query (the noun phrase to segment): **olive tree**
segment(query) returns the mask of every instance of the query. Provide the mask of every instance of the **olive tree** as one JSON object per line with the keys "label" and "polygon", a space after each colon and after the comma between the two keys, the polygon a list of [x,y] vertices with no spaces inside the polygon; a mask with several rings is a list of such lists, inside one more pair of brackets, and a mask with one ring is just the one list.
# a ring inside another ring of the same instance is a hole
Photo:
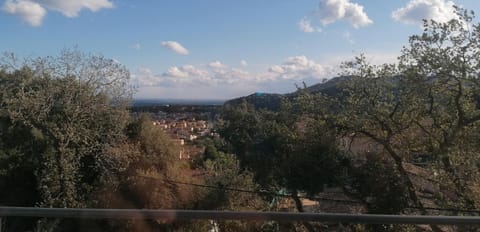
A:
{"label": "olive tree", "polygon": [[410,37],[410,46],[403,49],[402,55],[399,59],[399,66],[404,74],[406,84],[411,87],[413,94],[421,107],[422,121],[417,121],[416,124],[420,134],[426,138],[423,149],[428,150],[437,161],[435,169],[452,183],[452,189],[462,200],[461,207],[475,208],[479,206],[478,199],[473,199],[476,185],[479,176],[473,174],[478,172],[478,165],[479,159],[477,133],[480,120],[479,98],[480,94],[480,24],[473,23],[474,13],[457,7],[457,18],[446,23],[441,23],[433,21],[425,21],[423,34]]}
{"label": "olive tree", "polygon": [[[102,56],[88,55],[75,50],[65,50],[59,56],[33,59],[27,59],[21,62],[5,57],[0,65],[0,124],[2,129],[0,133],[0,182],[3,196],[11,196],[1,200],[2,205],[57,207],[87,207],[94,199],[93,190],[101,184],[98,177],[104,172],[114,172],[116,167],[112,165],[112,157],[106,155],[106,149],[123,139],[125,126],[129,117],[126,107],[131,97],[132,90],[129,86],[129,72],[123,65]],[[18,188],[31,191],[31,195],[21,199],[14,197]]]}
{"label": "olive tree", "polygon": [[480,118],[479,100],[480,46],[480,24],[473,24],[473,13],[456,7],[457,18],[445,23],[433,21],[425,21],[423,34],[410,36],[409,44],[403,50],[397,64],[370,65],[364,56],[357,57],[354,61],[344,63],[344,74],[350,79],[340,86],[340,93],[335,96],[317,96],[317,101],[322,103],[317,110],[330,125],[352,138],[365,137],[377,145],[378,152],[385,154],[395,163],[395,168],[403,177],[403,182],[408,186],[408,197],[414,207],[419,207],[423,213],[427,213],[418,194],[419,186],[416,186],[407,168],[413,153],[427,154],[431,160],[429,164],[432,172],[443,178],[437,183],[437,187],[442,190],[437,193],[437,202],[461,202],[460,207],[474,208],[478,204],[474,193],[478,191],[478,156],[478,125]]}
{"label": "olive tree", "polygon": [[[222,114],[223,122],[220,129],[221,136],[232,146],[232,151],[238,158],[242,167],[252,172],[256,181],[263,190],[276,191],[285,190],[294,202],[296,209],[300,212],[305,211],[300,197],[301,192],[311,197],[321,191],[325,185],[338,183],[342,176],[342,162],[344,158],[337,148],[333,131],[326,127],[322,120],[314,115],[301,113],[304,103],[302,99],[290,101],[284,101],[279,112],[258,110],[245,102],[235,105],[226,105]],[[303,223],[309,232],[316,229],[309,223]]]}

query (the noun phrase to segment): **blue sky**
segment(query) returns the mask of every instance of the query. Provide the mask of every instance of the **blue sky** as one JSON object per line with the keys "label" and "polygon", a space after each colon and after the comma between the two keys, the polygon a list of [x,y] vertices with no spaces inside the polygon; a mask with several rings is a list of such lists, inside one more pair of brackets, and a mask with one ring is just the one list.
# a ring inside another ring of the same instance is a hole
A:
{"label": "blue sky", "polygon": [[133,85],[138,86],[135,98],[225,99],[246,95],[255,92],[274,92],[283,93],[295,90],[295,84],[304,81],[310,85],[338,75],[340,62],[348,60],[361,53],[365,53],[373,63],[393,62],[400,50],[408,41],[408,36],[421,32],[420,19],[427,18],[444,21],[456,16],[451,12],[453,3],[480,13],[480,0],[303,0],[244,0],[240,1],[212,0],[173,0],[151,1],[93,0],[3,0],[0,4],[0,31],[4,32],[0,38],[0,52],[13,52],[21,56],[32,57],[58,54],[62,49],[74,47],[89,53],[100,53],[125,65],[130,70]]}

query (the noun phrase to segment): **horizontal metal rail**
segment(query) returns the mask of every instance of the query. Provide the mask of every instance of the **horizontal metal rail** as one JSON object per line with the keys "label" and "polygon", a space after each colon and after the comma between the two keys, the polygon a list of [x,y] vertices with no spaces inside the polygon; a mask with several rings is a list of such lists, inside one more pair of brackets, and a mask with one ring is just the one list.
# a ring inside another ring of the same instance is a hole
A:
{"label": "horizontal metal rail", "polygon": [[308,221],[365,224],[432,224],[455,225],[480,225],[480,217],[476,216],[427,216],[405,215],[354,214],[320,213],[301,213],[279,212],[244,212],[222,211],[192,210],[161,210],[139,209],[111,209],[47,208],[23,207],[0,207],[0,217],[34,217],[57,218],[77,218],[100,219],[162,219],[170,221],[180,220],[204,220],[208,219],[219,220],[241,220],[245,221],[249,220],[264,221]]}

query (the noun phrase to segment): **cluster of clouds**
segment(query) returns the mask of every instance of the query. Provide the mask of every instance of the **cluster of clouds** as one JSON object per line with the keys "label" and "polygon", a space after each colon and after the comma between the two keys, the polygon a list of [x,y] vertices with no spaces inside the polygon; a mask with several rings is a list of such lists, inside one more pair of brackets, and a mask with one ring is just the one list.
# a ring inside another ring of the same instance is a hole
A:
{"label": "cluster of clouds", "polygon": [[[302,18],[298,24],[298,29],[306,33],[321,32],[322,30],[321,26],[324,26],[340,21],[347,21],[352,27],[357,28],[368,26],[372,24],[373,22],[366,13],[363,6],[350,0],[320,0],[319,6],[308,16]],[[454,11],[455,2],[446,0],[409,0],[405,6],[395,10],[392,12],[391,16],[395,21],[407,24],[415,24],[422,25],[423,19],[432,19],[441,22],[446,22],[457,17]],[[316,23],[322,25],[320,26],[315,24]]]}
{"label": "cluster of clouds", "polygon": [[346,21],[351,24],[355,28],[364,27],[369,25],[373,23],[364,10],[363,6],[357,3],[352,2],[349,0],[321,0],[317,9],[312,12],[309,16],[302,19],[298,24],[300,30],[307,33],[316,32],[321,32],[321,27],[312,25],[312,21],[316,21],[320,22],[322,26],[325,26],[341,20]]}
{"label": "cluster of clouds", "polygon": [[[315,84],[338,75],[339,71],[338,62],[344,61],[348,58],[341,56],[336,60],[331,57],[328,59],[334,62],[323,64],[315,61],[303,55],[287,57],[284,61],[279,64],[267,66],[262,70],[255,72],[251,72],[247,70],[248,62],[245,60],[240,60],[238,64],[234,67],[217,60],[202,64],[190,64],[168,67],[165,71],[156,73],[149,68],[140,68],[132,73],[132,83],[144,92],[149,92],[150,96],[155,94],[144,89],[149,89],[154,92],[161,89],[162,93],[170,93],[169,96],[180,97],[174,90],[188,94],[203,92],[203,96],[220,96],[218,92],[214,93],[208,91],[219,90],[224,93],[237,91],[239,95],[251,93],[252,89],[260,90],[270,92],[284,93],[295,90],[295,85],[304,82],[308,84]],[[181,55],[188,55],[190,51],[177,41],[162,41],[161,45],[172,52]],[[377,63],[382,63],[388,60],[383,54],[372,56],[370,62]],[[350,34],[346,32],[343,38],[353,41]],[[135,50],[137,44],[132,46]],[[238,92],[242,90],[246,92]]]}
{"label": "cluster of clouds", "polygon": [[[48,11],[54,11],[62,13],[64,16],[72,18],[78,16],[81,11],[85,9],[94,12],[115,7],[112,0],[5,0],[2,9],[6,13],[18,16],[24,21],[32,26],[40,26]],[[345,21],[355,28],[365,27],[373,23],[365,11],[362,5],[351,0],[320,0],[318,7],[308,16],[302,18],[298,24],[300,30],[307,33],[318,32],[322,31],[321,26],[325,26],[340,21]],[[409,0],[405,6],[393,11],[391,16],[396,21],[408,24],[421,24],[423,19],[433,19],[441,22],[445,22],[456,17],[453,6],[455,2],[448,0]],[[182,50],[181,47],[175,47],[175,44],[167,44],[164,46],[169,46],[173,50],[188,54],[188,50]]]}
{"label": "cluster of clouds", "polygon": [[332,73],[333,69],[329,66],[319,64],[314,61],[309,59],[305,56],[293,56],[295,57],[290,57],[280,65],[275,65],[271,66],[268,70],[274,80],[282,79],[287,80],[295,80],[297,81],[307,79],[318,79],[325,78]]}
{"label": "cluster of clouds", "polygon": [[[320,64],[302,55],[288,58],[280,64],[271,66],[262,71],[257,73],[253,73],[241,68],[232,67],[217,60],[206,64],[194,65],[172,66],[162,73],[156,75],[151,69],[145,68],[141,68],[132,74],[133,84],[139,87],[197,87],[206,86],[210,87],[247,86],[263,86],[264,89],[268,86],[274,86],[278,89],[266,89],[269,91],[280,91],[293,90],[294,84],[304,81],[311,84],[317,83],[322,80],[331,77],[335,75],[337,70],[333,66]],[[246,60],[241,60],[239,64],[244,68],[247,64]]]}
{"label": "cluster of clouds", "polygon": [[43,19],[47,15],[47,11],[55,11],[59,12],[65,16],[70,18],[77,17],[82,10],[85,9],[95,12],[104,9],[113,8],[114,4],[109,0],[73,0],[75,1],[67,0],[6,0],[3,5],[2,10],[7,13],[18,16],[24,21],[32,26],[38,26],[42,25]]}
{"label": "cluster of clouds", "polygon": [[421,23],[423,19],[433,19],[438,22],[447,22],[452,19],[457,18],[457,16],[454,12],[454,7],[455,3],[453,1],[437,0],[410,0],[406,6],[398,9],[392,12],[392,17],[394,20],[408,24],[417,24]]}
{"label": "cluster of clouds", "polygon": [[[170,89],[187,89],[198,92],[198,89],[218,89],[236,91],[242,88],[249,91],[260,88],[270,92],[288,92],[295,89],[295,85],[303,82],[314,84],[320,81],[331,77],[337,75],[338,69],[331,65],[320,64],[309,58],[303,55],[289,57],[279,64],[265,67],[263,71],[253,73],[247,70],[248,64],[247,60],[241,60],[235,67],[227,65],[218,60],[214,60],[208,63],[195,65],[189,64],[178,66],[171,66],[161,73],[156,73],[148,68],[141,68],[132,73],[132,81],[134,85],[140,88],[164,88],[164,91]],[[179,42],[175,41],[162,41],[160,44],[168,50],[179,55],[187,55],[191,52]],[[131,47],[135,49],[140,49],[140,44],[135,44]]]}
{"label": "cluster of clouds", "polygon": [[[161,93],[163,97],[168,96],[174,98],[185,98],[185,96],[194,96],[202,98],[231,98],[237,96],[241,96],[252,93],[254,91],[276,93],[285,93],[294,91],[297,85],[301,85],[303,81],[308,85],[316,84],[324,81],[339,75],[342,71],[338,64],[351,58],[352,54],[343,54],[333,57],[329,57],[327,62],[318,62],[303,55],[289,57],[278,64],[272,65],[267,65],[260,69],[253,72],[249,70],[247,60],[240,60],[238,64],[233,66],[224,63],[218,60],[214,60],[203,64],[189,64],[177,66],[171,66],[160,72],[156,72],[149,68],[140,68],[131,74],[132,84],[140,89],[143,95],[138,96],[151,97]],[[398,54],[396,53],[369,52],[367,58],[370,63],[375,64],[381,64],[395,61]]]}
{"label": "cluster of clouds", "polygon": [[319,27],[313,26],[311,20],[307,19],[308,18],[303,18],[298,24],[299,29],[304,32],[309,33],[316,32],[320,32],[323,30]]}
{"label": "cluster of clouds", "polygon": [[[203,64],[189,64],[178,66],[171,66],[161,73],[157,73],[147,68],[140,68],[132,74],[133,83],[139,87],[159,87],[166,88],[173,87],[177,88],[181,87],[190,89],[203,88],[207,91],[213,87],[240,89],[244,88],[249,91],[253,88],[262,88],[267,91],[274,92],[284,92],[294,90],[294,84],[304,81],[308,84],[313,84],[336,75],[339,71],[334,65],[321,64],[300,54],[300,56],[289,57],[279,64],[264,67],[264,70],[254,73],[247,70],[248,62],[242,59],[237,66],[233,67],[216,60]],[[40,26],[49,11],[58,12],[69,18],[77,17],[83,9],[95,12],[104,9],[114,8],[113,0],[4,0],[1,10],[8,14],[15,15],[31,26]],[[364,6],[356,2],[358,0],[320,0],[318,7],[298,22],[298,28],[306,33],[322,32],[322,28],[334,23],[341,21],[346,23],[357,29],[362,27],[366,27],[374,23],[365,10]],[[409,0],[403,7],[393,10],[391,14],[392,19],[398,22],[407,24],[422,25],[422,19],[432,19],[443,23],[458,16],[454,13],[454,2],[450,0]],[[163,41],[159,44],[167,50],[179,55],[189,55],[190,51],[178,41]],[[341,36],[352,45],[355,41],[350,31],[346,31]],[[136,43],[131,46],[136,50],[142,49],[140,43]]]}
{"label": "cluster of clouds", "polygon": [[[189,64],[178,66],[172,66],[168,68],[162,73],[154,73],[150,68],[141,68],[132,74],[133,84],[138,87],[199,87],[238,86],[238,85],[249,86],[269,85],[271,82],[277,85],[282,81],[286,83],[291,87],[296,83],[309,80],[312,83],[317,83],[321,80],[334,76],[337,70],[330,65],[322,65],[310,59],[303,55],[297,56],[289,57],[283,62],[277,65],[273,65],[258,73],[252,73],[246,70],[248,62],[243,59],[239,61],[238,67],[233,67],[225,64],[218,60],[215,60],[208,63],[195,65]],[[162,41],[161,45],[172,52],[181,55],[187,55],[191,52],[178,41]],[[135,49],[140,48],[139,44],[135,44],[131,47]]]}

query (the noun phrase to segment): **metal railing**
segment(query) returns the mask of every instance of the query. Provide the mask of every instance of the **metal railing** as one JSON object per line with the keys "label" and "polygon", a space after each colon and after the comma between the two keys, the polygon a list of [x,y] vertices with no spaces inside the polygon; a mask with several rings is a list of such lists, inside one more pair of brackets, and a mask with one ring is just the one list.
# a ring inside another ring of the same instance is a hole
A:
{"label": "metal railing", "polygon": [[198,210],[163,210],[141,209],[121,209],[57,208],[14,207],[0,207],[0,218],[5,217],[28,217],[51,218],[72,218],[95,219],[163,219],[171,221],[180,220],[227,220],[258,221],[306,221],[325,222],[344,223],[367,224],[432,224],[441,225],[480,225],[480,216],[431,216],[409,215],[392,215],[370,214],[350,214],[328,213],[303,213],[281,212],[244,212],[222,211]]}

